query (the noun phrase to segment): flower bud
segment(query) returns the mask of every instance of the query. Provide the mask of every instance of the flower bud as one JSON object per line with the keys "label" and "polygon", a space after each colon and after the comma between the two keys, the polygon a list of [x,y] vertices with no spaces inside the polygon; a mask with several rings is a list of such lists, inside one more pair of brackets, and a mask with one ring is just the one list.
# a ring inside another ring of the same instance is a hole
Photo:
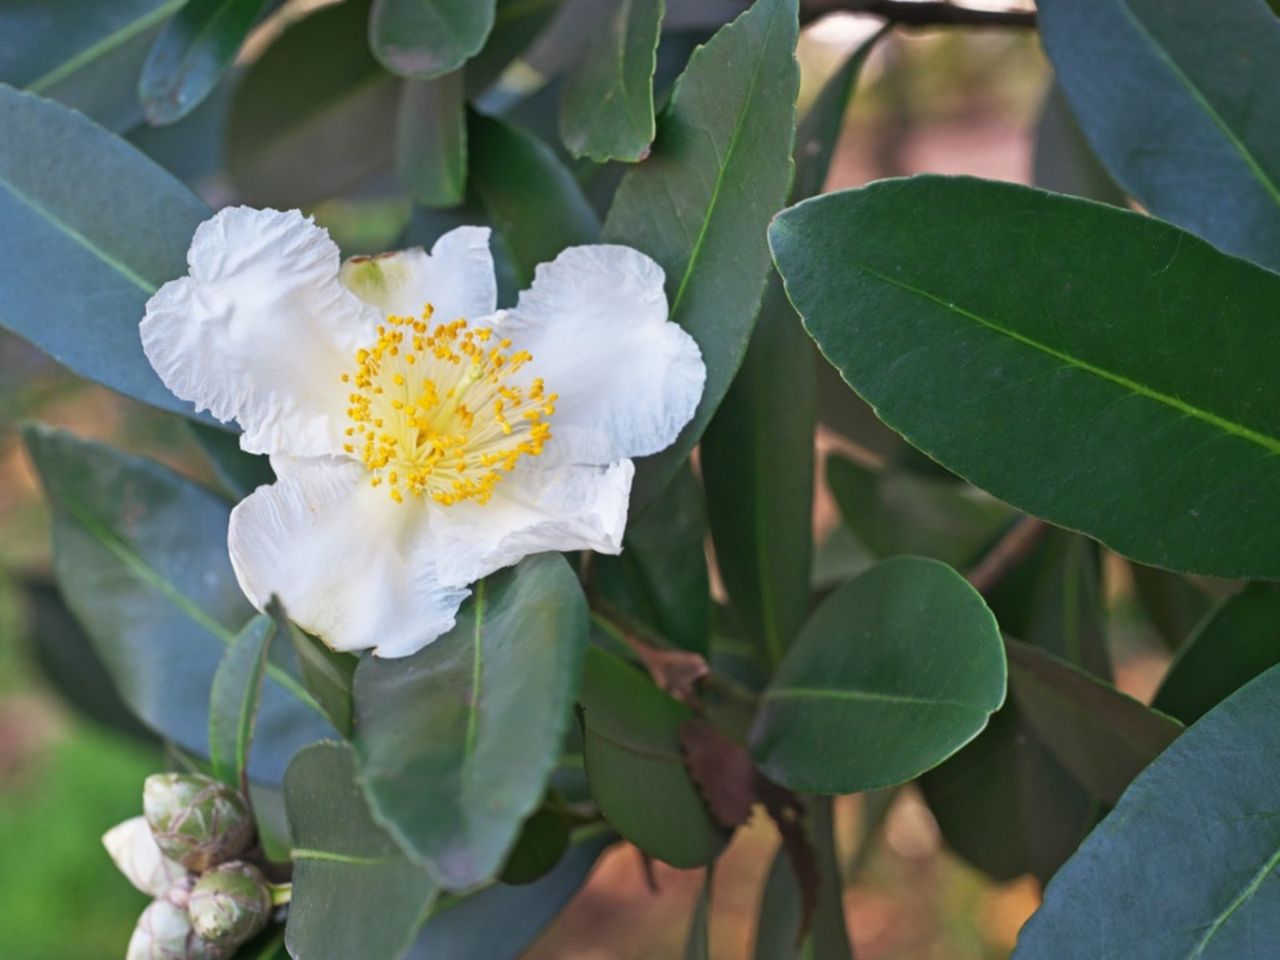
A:
{"label": "flower bud", "polygon": [[144,784],[143,803],[146,820],[162,853],[192,871],[202,872],[215,865],[235,858],[247,849],[253,839],[254,825],[247,803],[240,794],[223,783],[202,775],[169,773],[149,776]]}
{"label": "flower bud", "polygon": [[102,842],[121,871],[138,890],[158,898],[187,874],[185,868],[163,856],[145,819],[141,816],[125,821],[103,835]]}
{"label": "flower bud", "polygon": [[252,938],[265,927],[270,916],[272,904],[267,882],[256,867],[244,862],[228,862],[214,868],[198,879],[187,902],[191,925],[200,938],[231,950]]}
{"label": "flower bud", "polygon": [[206,942],[195,935],[185,909],[163,898],[153,901],[141,914],[127,949],[126,960],[224,960],[231,955],[226,948]]}

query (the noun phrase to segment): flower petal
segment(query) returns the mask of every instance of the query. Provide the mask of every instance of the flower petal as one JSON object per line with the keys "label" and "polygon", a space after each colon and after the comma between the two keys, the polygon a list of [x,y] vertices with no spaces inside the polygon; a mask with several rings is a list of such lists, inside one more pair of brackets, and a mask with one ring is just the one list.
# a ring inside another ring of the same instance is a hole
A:
{"label": "flower petal", "polygon": [[420,500],[394,504],[384,488],[371,488],[364,465],[333,459],[292,460],[274,485],[259,488],[233,510],[229,530],[230,556],[242,589],[253,604],[261,610],[273,594],[279,595],[293,620],[340,651],[373,648],[381,656],[403,656],[416,651],[452,627],[457,608],[469,593],[465,583],[444,584],[440,567],[449,560],[430,548],[428,506]]}
{"label": "flower petal", "polygon": [[607,466],[565,465],[544,469],[525,461],[497,485],[489,502],[482,504],[472,500],[433,510],[431,540],[433,551],[446,560],[440,566],[447,583],[464,585],[519,561],[523,557],[542,552],[587,549],[614,555],[621,551],[634,467],[630,460],[622,460]]}
{"label": "flower petal", "polygon": [[163,856],[144,817],[140,816],[122,822],[102,836],[103,845],[122,873],[140,891],[154,897],[162,896],[172,885],[183,878],[187,872],[183,866]]}
{"label": "flower petal", "polygon": [[499,324],[517,348],[531,351],[534,360],[529,369],[545,380],[547,390],[560,396],[550,422],[553,439],[545,454],[558,461],[600,464],[655,453],[670,445],[695,412],[705,381],[705,367],[696,342],[678,325],[668,322],[662,270],[653,260],[628,246],[598,245],[565,249],[553,262],[538,266],[532,286]]}
{"label": "flower petal", "polygon": [[493,261],[489,246],[490,229],[465,225],[440,236],[429,255],[420,247],[370,258],[365,257],[349,259],[342,267],[342,282],[360,298],[386,315],[419,317],[428,302],[433,306],[435,318],[442,323],[465,317],[470,320],[493,313],[496,306],[497,292]]}
{"label": "flower petal", "polygon": [[140,328],[144,351],[168,388],[223,421],[238,420],[244,431],[240,445],[250,452],[286,451],[302,457],[340,451],[348,395],[339,377],[352,368],[355,351],[370,338],[379,316],[339,283],[339,251],[326,232],[300,213],[238,207],[224,209],[197,228],[188,256],[190,275],[165,284],[150,300]]}

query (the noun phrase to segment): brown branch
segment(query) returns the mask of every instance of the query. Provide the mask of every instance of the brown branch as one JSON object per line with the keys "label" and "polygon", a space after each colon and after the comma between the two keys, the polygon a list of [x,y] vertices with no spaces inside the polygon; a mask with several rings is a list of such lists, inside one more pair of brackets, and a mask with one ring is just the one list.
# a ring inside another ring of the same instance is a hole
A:
{"label": "brown branch", "polygon": [[967,579],[982,594],[988,594],[1019,561],[1032,551],[1047,531],[1046,523],[1034,517],[1028,516],[1023,518],[1009,530],[968,574]]}
{"label": "brown branch", "polygon": [[876,15],[895,25],[914,27],[950,26],[1035,28],[1037,24],[1036,14],[1032,11],[975,9],[956,5],[949,2],[913,2],[909,0],[815,0],[805,4],[802,19],[809,22],[829,13],[841,11]]}

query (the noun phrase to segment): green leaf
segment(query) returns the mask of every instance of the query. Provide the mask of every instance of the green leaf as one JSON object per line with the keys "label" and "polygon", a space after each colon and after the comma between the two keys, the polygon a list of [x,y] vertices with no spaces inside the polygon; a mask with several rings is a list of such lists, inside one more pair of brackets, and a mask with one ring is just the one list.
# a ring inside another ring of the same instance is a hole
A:
{"label": "green leaf", "polygon": [[1037,648],[1012,640],[1006,640],[1012,697],[1031,728],[1068,771],[1098,799],[1113,806],[1131,781],[1182,732],[1182,723],[1153,710],[1080,669]]}
{"label": "green leaf", "polygon": [[503,883],[514,885],[522,885],[534,882],[552,870],[564,854],[570,841],[570,822],[563,811],[545,805],[537,810],[525,821],[501,871],[500,878]]}
{"label": "green leaf", "polygon": [[261,698],[271,641],[276,631],[276,625],[268,615],[260,614],[248,623],[233,639],[213,677],[209,707],[209,752],[213,775],[233,787],[239,788],[246,774],[255,721]]}
{"label": "green leaf", "polygon": [[[253,614],[237,585],[227,556],[226,539],[230,506],[220,498],[156,463],[36,425],[23,430],[27,447],[53,507],[54,569],[66,602],[86,631],[125,702],[148,726],[187,749],[208,755],[208,707],[214,674],[236,632]],[[301,746],[333,733],[286,664],[269,664],[249,773],[257,779],[278,783],[290,758]]]}
{"label": "green leaf", "polygon": [[537,265],[552,260],[564,247],[595,242],[599,232],[599,221],[575,180],[547,145],[521,129],[473,112],[468,119],[471,182],[510,254],[521,287],[529,285]]}
{"label": "green leaf", "polygon": [[1046,0],[1038,5],[1044,45],[1074,111],[1098,155],[1121,186],[1156,215],[1187,228],[1227,252],[1250,258],[1268,267],[1280,267],[1280,108],[1273,97],[1257,98],[1254,91],[1280,86],[1280,24],[1262,0],[1218,0],[1210,18],[1197,0]]}
{"label": "green leaf", "polygon": [[1120,553],[1160,566],[1227,577],[1280,577],[1280,525],[1272,518],[1273,501],[1244,494],[1280,477],[1280,381],[1275,376],[1280,344],[1267,317],[1280,296],[1280,277],[1232,257],[1167,224],[1111,207],[1006,184],[962,178],[918,177],[813,199],[779,216],[770,235],[789,294],[820,347],[887,423],[935,460],[1015,506],[1101,540]]}
{"label": "green leaf", "polygon": [[274,617],[278,630],[290,639],[303,684],[333,727],[345,738],[350,738],[352,731],[352,688],[358,661],[357,656],[333,650],[318,639],[304,632],[289,620],[287,613],[277,598],[268,604],[267,612]]}
{"label": "green leaf", "polygon": [[184,185],[124,143],[76,113],[41,98],[0,86],[0,247],[6,254],[6,282],[0,286],[0,323],[76,372],[153,406],[193,416],[193,407],[170,394],[145,358],[137,330],[148,299],[161,284],[186,272],[185,253],[196,227],[210,212]]}
{"label": "green leaf", "polygon": [[560,117],[561,140],[575,157],[587,156],[602,163],[612,159],[633,162],[644,158],[655,136],[653,81],[665,0],[617,0],[602,34],[588,45],[581,62],[571,71],[563,87]]}
{"label": "green leaf", "polygon": [[779,850],[770,868],[761,898],[753,957],[757,960],[854,960],[845,919],[842,894],[844,885],[837,860],[831,799],[823,797],[806,798],[808,835],[816,853],[818,872],[817,898],[810,932],[801,944],[796,942],[803,916],[801,893],[792,864],[783,849]]}
{"label": "green leaf", "polygon": [[769,220],[783,203],[791,181],[798,71],[794,55],[798,27],[796,0],[760,0],[692,54],[658,122],[657,136],[649,159],[627,171],[618,189],[604,227],[604,240],[631,245],[652,256],[665,269],[671,318],[698,340],[707,368],[707,382],[697,413],[671,448],[640,463],[636,481],[636,503],[643,503],[657,495],[690,452],[724,396],[744,356],[769,270],[765,234]]}
{"label": "green leaf", "polygon": [[230,67],[246,37],[266,8],[269,0],[189,0],[164,26],[151,48],[141,74],[139,92],[148,122],[156,125],[171,124],[186,116],[205,99]]}
{"label": "green leaf", "polygon": [[1012,509],[962,482],[898,470],[869,468],[836,453],[826,459],[826,478],[845,525],[878,557],[908,554],[928,556],[961,567],[972,564],[1017,514]]}
{"label": "green leaf", "polygon": [[298,754],[286,774],[284,788],[293,844],[293,887],[285,938],[292,958],[360,958],[364,960],[399,960],[407,952],[438,894],[438,888],[426,871],[410,862],[387,834],[374,821],[359,786],[351,749],[345,744],[326,742],[312,745]]}
{"label": "green leaf", "polygon": [[661,692],[641,673],[617,657],[594,645],[587,652],[581,699],[586,769],[593,798],[607,822],[625,838],[649,855],[683,869],[711,862],[725,845],[726,833],[716,824],[686,770],[677,735],[679,725],[692,716],[692,710]]}
{"label": "green leaf", "polygon": [[619,556],[594,555],[594,577],[601,594],[678,646],[704,655],[708,649],[712,614],[708,568],[704,548],[706,533],[706,507],[701,489],[691,469],[680,468],[662,500],[652,503],[628,519],[623,551]]}
{"label": "green leaf", "polygon": [[1181,575],[1136,563],[1130,565],[1137,599],[1155,631],[1170,650],[1177,650],[1213,607],[1213,601],[1208,595]]}
{"label": "green leaf", "polygon": [[56,100],[114,131],[128,129],[143,118],[137,95],[139,73],[147,52],[165,20],[183,7],[187,0],[114,0],[108,4],[95,0],[59,0],[55,6],[46,0],[8,0],[0,6],[0,81]]}
{"label": "green leaf", "polygon": [[243,201],[257,206],[302,207],[353,189],[393,166],[399,81],[386,72],[370,52],[363,36],[371,0],[350,0],[322,8],[287,28],[248,69],[234,92],[227,134],[227,173]]}
{"label": "green leaf", "polygon": [[375,0],[367,33],[374,53],[387,69],[404,77],[426,79],[440,76],[455,70],[480,50],[494,25],[495,0]]}
{"label": "green leaf", "polygon": [[400,181],[413,200],[429,207],[448,207],[462,203],[466,193],[467,140],[465,98],[462,71],[456,71],[431,80],[406,81],[402,89],[398,108],[396,142],[396,164]]}
{"label": "green leaf", "polygon": [[1094,960],[1105,955],[1135,960],[1166,960],[1171,957],[1223,960],[1265,956],[1280,934],[1280,819],[1274,815],[1280,775],[1274,760],[1280,751],[1280,669],[1272,668],[1199,720],[1134,781],[1114,809],[1049,885],[1043,905],[1021,930],[1016,960]]}
{"label": "green leaf", "polygon": [[213,426],[195,422],[188,422],[187,426],[212,468],[220,484],[235,502],[241,500],[260,486],[274,483],[276,478],[267,455],[249,454],[240,448],[239,435],[219,426]]}
{"label": "green leaf", "polygon": [[703,884],[696,901],[683,954],[683,960],[711,960],[710,915],[712,904],[712,895],[714,864],[706,868]]}
{"label": "green leaf", "polygon": [[475,97],[487,91],[512,63],[534,44],[555,15],[561,0],[497,0],[493,29],[479,54],[467,64],[465,74],[468,97]]}
{"label": "green leaf", "polygon": [[957,572],[935,561],[913,556],[886,560],[834,592],[809,618],[763,694],[751,737],[752,751],[763,771],[775,781],[799,791],[826,794],[850,793],[904,782],[941,762],[976,736],[1005,699],[1005,663],[996,621],[975,590]]}
{"label": "green leaf", "polygon": [[411,657],[394,660],[362,659],[355,679],[356,748],[362,781],[376,816],[409,853],[449,889],[465,889],[498,874],[525,820],[537,808],[556,762],[577,691],[587,631],[586,608],[579,585],[565,561],[557,555],[539,555],[479,582],[451,631]]}
{"label": "green leaf", "polygon": [[1170,667],[1153,701],[1153,708],[1175,717],[1187,724],[1194,723],[1220,702],[1258,675],[1280,662],[1280,590],[1272,584],[1250,584],[1243,592],[1222,602],[1190,637]]}
{"label": "green leaf", "polygon": [[613,839],[599,824],[577,830],[567,852],[554,869],[533,883],[519,886],[495,883],[473,894],[453,900],[442,898],[406,960],[516,960],[583,885],[600,855]]}

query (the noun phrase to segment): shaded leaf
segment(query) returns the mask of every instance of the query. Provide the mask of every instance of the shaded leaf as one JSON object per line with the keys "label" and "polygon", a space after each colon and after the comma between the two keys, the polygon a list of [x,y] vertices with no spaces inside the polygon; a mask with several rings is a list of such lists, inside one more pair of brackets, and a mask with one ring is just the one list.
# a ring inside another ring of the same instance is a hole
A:
{"label": "shaded leaf", "polygon": [[437,77],[455,70],[480,50],[494,25],[495,0],[375,0],[369,23],[369,40],[375,54],[387,69],[402,76],[421,79]]}
{"label": "shaded leaf", "polygon": [[213,775],[237,790],[244,784],[255,721],[261,698],[271,641],[276,631],[276,625],[268,615],[261,614],[254,618],[234,637],[215,672],[211,687],[209,707],[209,754]]}
{"label": "shaded leaf", "polygon": [[1091,960],[1107,954],[1132,960],[1165,960],[1171,956],[1218,960],[1264,955],[1280,933],[1280,880],[1275,870],[1280,848],[1280,819],[1274,815],[1280,775],[1273,760],[1280,749],[1280,728],[1273,720],[1280,712],[1280,670],[1273,667],[1204,716],[1133,782],[1113,810],[1048,886],[1043,905],[1021,930],[1014,957],[1020,960]]}
{"label": "shaded leaf", "polygon": [[145,358],[137,330],[147,300],[162,283],[186,272],[185,252],[196,227],[210,212],[186,187],[141,154],[76,113],[40,98],[0,86],[0,249],[6,260],[6,281],[0,288],[0,323],[77,373],[154,406],[191,416],[194,408],[170,394]]}
{"label": "shaded leaf", "polygon": [[[253,615],[236,582],[226,553],[226,533],[230,508],[227,502],[156,463],[36,425],[23,430],[25,442],[53,507],[54,569],[67,604],[85,629],[123,699],[145,724],[184,748],[206,756],[208,752],[208,706],[214,674],[237,629]],[[302,746],[333,732],[286,664],[269,664],[249,772],[256,778],[278,783],[290,758]]]}
{"label": "shaded leaf", "polygon": [[660,692],[645,676],[616,657],[594,646],[588,648],[580,702],[582,710],[586,769],[593,798],[610,825],[647,854],[679,867],[694,867],[712,861],[724,845],[727,833],[717,826],[686,770],[678,741],[678,727],[692,715],[691,709]]}
{"label": "shaded leaf", "polygon": [[[789,292],[822,350],[886,421],[931,457],[1010,503],[1059,525],[1084,531],[1122,553],[1164,567],[1221,576],[1280,576],[1280,526],[1271,520],[1272,501],[1248,495],[1280,470],[1280,382],[1272,375],[1280,356],[1267,311],[1280,295],[1280,279],[1159,221],[1102,205],[996,182],[930,176],[883,182],[864,189],[814,198],[778,217],[771,238]],[[1150,330],[1161,330],[1156,348]]]}
{"label": "shaded leaf", "polygon": [[1045,95],[1036,124],[1032,169],[1032,178],[1034,185],[1059,193],[1068,194],[1121,206],[1125,206],[1126,198],[1093,153],[1078,124],[1058,84],[1054,82]]}
{"label": "shaded leaf", "polygon": [[834,592],[811,616],[762,695],[751,737],[752,752],[766,775],[798,791],[828,794],[847,793],[904,782],[945,759],[977,735],[1004,700],[1005,666],[996,621],[972,586],[947,566],[924,558],[902,557],[884,561]]}
{"label": "shaded leaf", "polygon": [[276,478],[267,456],[251,454],[240,449],[239,435],[223,427],[190,421],[187,426],[210,464],[220,484],[233,499],[238,501],[254,491],[257,487],[274,483]]}
{"label": "shaded leaf", "polygon": [[292,623],[279,600],[274,598],[266,610],[276,621],[277,629],[290,640],[298,665],[303,685],[334,728],[346,739],[352,734],[352,689],[358,658],[348,653],[333,650],[317,638],[308,634]]}
{"label": "shaded leaf", "polygon": [[560,131],[564,144],[575,157],[587,156],[600,163],[613,159],[633,162],[644,158],[655,135],[653,83],[664,0],[616,0],[602,37],[598,34],[564,84],[560,115]]}
{"label": "shaded leaf", "polygon": [[1187,640],[1196,626],[1203,620],[1214,604],[1211,598],[1181,575],[1135,563],[1130,565],[1137,599],[1156,632],[1170,650],[1176,650]]}
{"label": "shaded leaf", "polygon": [[464,200],[466,187],[467,141],[465,97],[462,72],[456,71],[431,80],[409,81],[403,85],[398,106],[396,142],[396,164],[400,181],[414,201],[430,207],[447,207],[459,204]]}
{"label": "shaded leaf", "polygon": [[[286,773],[284,789],[293,843],[293,887],[285,940],[293,960],[359,957],[363,960],[397,960],[405,956],[439,891],[425,870],[411,863],[386,833],[374,821],[360,789],[351,749],[345,744],[326,742],[312,745],[298,754]],[[376,918],[376,922],[353,922],[353,918]]]}
{"label": "shaded leaf", "polygon": [[543,806],[524,822],[519,835],[502,868],[500,878],[503,884],[522,885],[535,882],[554,868],[566,850],[570,841],[570,824],[563,812]]}
{"label": "shaded leaf", "polygon": [[683,954],[683,960],[711,960],[710,925],[710,916],[712,901],[714,865],[706,867],[703,884],[696,901]]}
{"label": "shaded leaf", "polygon": [[267,7],[269,0],[189,0],[166,23],[151,47],[141,73],[139,92],[147,119],[153,124],[171,124],[190,114],[209,94],[229,68],[249,32]]}
{"label": "shaded leaf", "polygon": [[1011,693],[1027,723],[1058,760],[1098,799],[1113,806],[1130,782],[1183,731],[1182,725],[1172,718],[1155,711],[1070,664],[1026,644],[1007,639]]}
{"label": "shaded leaf", "polygon": [[1194,723],[1215,706],[1258,675],[1280,662],[1280,590],[1272,584],[1250,584],[1243,592],[1222,602],[1189,638],[1170,667],[1153,701],[1152,707],[1189,724]]}
{"label": "shaded leaf", "polygon": [[1274,98],[1256,98],[1253,91],[1280,85],[1280,24],[1261,0],[1218,0],[1210,18],[1197,0],[1046,0],[1038,5],[1043,42],[1061,85],[1096,152],[1121,186],[1154,214],[1189,229],[1224,250],[1274,268],[1280,265],[1280,110]]}
{"label": "shaded leaf", "polygon": [[[794,52],[798,27],[796,0],[761,0],[692,54],[658,122],[657,137],[649,159],[626,172],[605,223],[604,239],[633,246],[653,257],[665,270],[671,318],[697,339],[707,366],[707,382],[697,413],[672,446],[639,464],[635,501],[644,503],[660,491],[696,443],[729,386],[743,358],[768,274],[765,232],[769,220],[784,201],[791,179],[798,72]],[[750,190],[733,188],[749,182]]]}
{"label": "shaded leaf", "polygon": [[576,579],[561,556],[538,555],[477,583],[473,597],[460,610],[455,628],[413,656],[396,660],[362,659],[355,679],[356,749],[362,781],[375,814],[415,860],[427,866],[446,888],[463,890],[498,874],[524,821],[538,805],[557,759],[577,691],[587,631],[586,606]]}

